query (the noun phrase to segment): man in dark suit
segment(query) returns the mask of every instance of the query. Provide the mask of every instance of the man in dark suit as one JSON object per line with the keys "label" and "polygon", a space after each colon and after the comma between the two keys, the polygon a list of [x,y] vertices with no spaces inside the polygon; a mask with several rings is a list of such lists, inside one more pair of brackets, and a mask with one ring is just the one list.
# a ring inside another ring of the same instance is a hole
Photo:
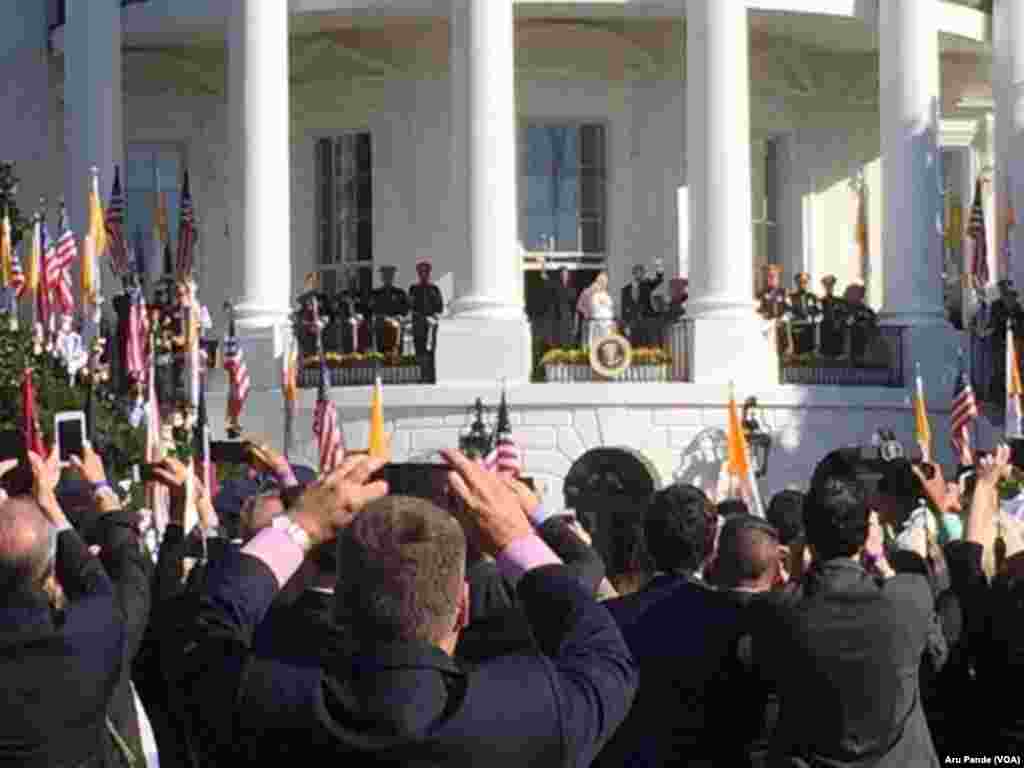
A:
{"label": "man in dark suit", "polygon": [[705,494],[693,486],[675,485],[656,493],[645,515],[645,538],[658,573],[639,592],[604,603],[620,627],[640,667],[643,685],[627,718],[594,763],[601,768],[617,768],[621,766],[713,766],[722,735],[716,726],[729,716],[720,712],[712,699],[715,680],[734,641],[741,609],[694,576],[705,557],[707,521],[714,509]]}
{"label": "man in dark suit", "polygon": [[[451,657],[467,618],[468,592],[464,582],[466,539],[454,517],[422,499],[384,496],[387,484],[368,480],[383,462],[355,456],[303,496],[283,524],[262,532],[239,553],[212,567],[193,620],[181,626],[178,673],[196,708],[195,725],[212,760],[279,766],[300,744],[311,758],[353,756],[360,765],[587,765],[627,712],[637,683],[636,670],[618,630],[605,610],[569,575],[548,547],[536,537],[513,492],[498,478],[456,452],[444,452],[453,467],[452,484],[465,505],[466,520],[483,551],[494,556],[500,568],[518,581],[517,594],[531,623],[540,653],[500,657],[467,670]],[[336,656],[320,664],[298,664],[253,653],[252,636],[277,591],[298,568],[305,554],[340,533],[335,610],[351,625],[357,652],[350,658]]]}
{"label": "man in dark suit", "polygon": [[549,288],[546,311],[549,318],[548,326],[550,335],[549,341],[550,347],[561,348],[571,347],[575,338],[575,329],[577,294],[571,283],[570,271],[565,266],[559,270],[557,279],[553,280],[549,278],[547,282]]}
{"label": "man in dark suit", "polygon": [[[139,640],[148,615],[148,587],[137,533],[117,521],[121,503],[103,478],[92,485],[101,517],[95,521],[95,538],[117,583],[112,583],[99,559],[91,554],[53,495],[60,474],[54,457],[49,461],[30,456],[36,480],[36,497],[17,497],[0,503],[0,580],[5,588],[0,614],[0,645],[4,646],[0,666],[5,682],[6,702],[0,722],[0,762],[24,765],[110,765],[116,762],[113,715],[108,716],[116,688],[125,681],[126,665]],[[87,448],[90,478],[103,477],[100,460]]]}
{"label": "man in dark suit", "polygon": [[419,282],[410,286],[409,293],[413,322],[413,338],[416,356],[420,362],[422,379],[427,382],[435,381],[434,371],[435,349],[438,320],[444,309],[443,297],[438,286],[430,281],[432,267],[428,260],[420,260],[416,266]]}
{"label": "man in dark suit", "polygon": [[883,535],[877,514],[870,509],[866,492],[853,467],[837,453],[827,456],[816,471],[804,507],[807,539],[817,558],[789,604],[774,606],[760,618],[753,634],[753,654],[768,671],[779,691],[780,717],[770,747],[770,766],[872,766],[886,768],[939,765],[921,705],[918,671],[933,623],[933,596],[927,580],[918,574],[894,574],[887,565],[880,570],[889,577],[879,581],[862,566],[863,559],[884,558]]}
{"label": "man in dark suit", "polygon": [[409,304],[408,297],[404,291],[394,285],[397,268],[386,264],[379,269],[383,285],[373,291],[371,304],[373,316],[373,326],[376,351],[387,354],[395,354],[401,352],[401,322],[409,312]]}
{"label": "man in dark suit", "polygon": [[652,298],[652,294],[664,281],[664,271],[659,267],[654,278],[647,278],[645,266],[637,264],[632,268],[633,281],[622,288],[621,295],[620,311],[623,326],[631,343],[635,346],[645,346],[650,344],[652,336],[650,329],[651,321],[655,314]]}

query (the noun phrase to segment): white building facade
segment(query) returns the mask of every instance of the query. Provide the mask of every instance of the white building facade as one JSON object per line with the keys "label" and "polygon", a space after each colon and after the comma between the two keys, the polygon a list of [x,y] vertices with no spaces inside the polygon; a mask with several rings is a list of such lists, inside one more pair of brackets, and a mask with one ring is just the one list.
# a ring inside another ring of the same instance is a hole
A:
{"label": "white building facade", "polygon": [[[761,265],[779,263],[789,287],[796,272],[866,284],[870,304],[903,330],[905,366],[920,363],[929,386],[935,433],[944,436],[957,347],[965,343],[944,318],[942,273],[963,265],[943,262],[943,213],[953,199],[969,212],[976,176],[986,173],[990,273],[1024,282],[1024,262],[1002,262],[1004,210],[1024,189],[1024,90],[1024,10],[1017,0],[982,2],[939,0],[634,0],[548,3],[511,0],[189,0],[12,0],[18,10],[0,35],[8,98],[3,124],[9,161],[16,162],[22,208],[64,194],[76,232],[84,231],[88,170],[97,164],[107,193],[115,163],[126,176],[129,234],[145,253],[158,189],[168,194],[173,230],[181,172],[189,169],[199,226],[197,258],[201,294],[219,324],[223,300],[236,301],[254,387],[243,423],[269,439],[282,434],[277,351],[280,328],[307,272],[320,271],[328,284],[373,280],[376,266],[395,264],[402,288],[414,281],[414,263],[429,257],[448,308],[438,336],[438,385],[389,387],[384,400],[397,461],[455,443],[476,395],[493,403],[505,378],[528,473],[546,481],[555,502],[570,464],[593,446],[625,445],[648,450],[667,474],[700,431],[724,425],[728,381],[741,397],[757,395],[775,443],[765,490],[805,481],[815,461],[836,445],[869,442],[874,429],[889,426],[910,442],[910,400],[902,389],[783,386],[753,305]],[[530,334],[524,311],[524,267],[543,249],[567,264],[608,269],[616,297],[634,265],[663,261],[669,274],[690,280],[690,382],[668,384],[530,384]],[[350,447],[365,446],[369,395],[360,387],[335,391]],[[867,258],[855,252],[856,178],[866,184]],[[311,459],[313,392],[306,392],[296,428]]]}

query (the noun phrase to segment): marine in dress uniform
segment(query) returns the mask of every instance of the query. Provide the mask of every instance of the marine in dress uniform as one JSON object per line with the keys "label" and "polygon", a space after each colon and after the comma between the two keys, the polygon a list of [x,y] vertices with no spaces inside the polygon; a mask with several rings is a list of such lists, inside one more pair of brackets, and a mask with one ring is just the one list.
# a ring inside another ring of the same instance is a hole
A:
{"label": "marine in dress uniform", "polygon": [[837,281],[835,275],[827,275],[821,280],[824,290],[824,295],[820,301],[822,316],[820,327],[820,351],[823,356],[835,358],[840,356],[843,352],[845,344],[845,332],[848,312],[844,300],[834,295],[835,285]]}
{"label": "marine in dress uniform", "polygon": [[401,343],[401,321],[409,312],[409,302],[406,293],[393,285],[397,268],[389,265],[379,268],[383,285],[373,291],[371,304],[372,308],[375,346],[377,351],[386,354],[399,354]]}
{"label": "marine in dress uniform", "polygon": [[810,277],[806,272],[800,272],[794,278],[796,289],[789,296],[789,308],[794,355],[806,355],[814,350],[815,324],[821,312],[818,297],[808,289]]}
{"label": "marine in dress uniform", "polygon": [[413,337],[415,352],[420,364],[421,375],[424,381],[431,382],[435,381],[434,368],[434,359],[437,331],[437,322],[444,309],[443,297],[438,286],[430,281],[432,266],[428,260],[420,260],[416,266],[419,282],[410,286],[409,293],[413,324]]}

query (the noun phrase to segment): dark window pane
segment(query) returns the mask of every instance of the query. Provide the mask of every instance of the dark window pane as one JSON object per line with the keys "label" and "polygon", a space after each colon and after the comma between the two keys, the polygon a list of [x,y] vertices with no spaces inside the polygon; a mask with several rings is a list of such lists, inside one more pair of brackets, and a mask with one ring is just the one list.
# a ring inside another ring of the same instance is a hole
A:
{"label": "dark window pane", "polygon": [[605,167],[604,126],[599,124],[580,126],[580,164],[587,167]]}
{"label": "dark window pane", "polygon": [[585,216],[601,216],[604,211],[604,179],[596,173],[584,170],[580,178],[581,214]]}
{"label": "dark window pane", "polygon": [[337,291],[337,272],[334,270],[325,270],[320,272],[321,280],[321,289],[327,296],[333,296]]}
{"label": "dark window pane", "polygon": [[369,297],[372,291],[373,285],[373,271],[372,267],[363,267],[358,270],[358,283],[360,296],[365,299]]}
{"label": "dark window pane", "polygon": [[357,182],[356,193],[357,209],[361,218],[370,216],[372,209],[372,184],[370,175],[360,176]]}
{"label": "dark window pane", "polygon": [[605,251],[604,232],[604,224],[602,220],[595,219],[581,221],[582,249],[583,253],[601,253]]}
{"label": "dark window pane", "polygon": [[366,220],[361,220],[358,224],[357,234],[358,240],[357,250],[359,262],[372,261],[373,256],[372,251],[372,225],[370,221]]}
{"label": "dark window pane", "polygon": [[357,172],[364,173],[371,172],[372,164],[371,137],[369,133],[359,133],[355,139],[355,168]]}

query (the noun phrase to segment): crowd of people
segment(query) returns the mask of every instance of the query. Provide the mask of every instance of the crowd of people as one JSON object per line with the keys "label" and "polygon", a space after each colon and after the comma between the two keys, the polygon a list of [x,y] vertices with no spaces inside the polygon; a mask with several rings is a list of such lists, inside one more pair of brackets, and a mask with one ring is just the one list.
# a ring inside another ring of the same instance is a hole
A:
{"label": "crowd of people", "polygon": [[[548,509],[508,465],[495,472],[455,451],[442,451],[448,492],[428,499],[390,493],[380,460],[354,453],[326,477],[293,465],[266,447],[250,452],[247,476],[224,483],[215,498],[173,457],[149,467],[154,481],[170,490],[170,518],[156,552],[140,540],[140,517],[108,482],[103,461],[87,443],[63,471],[57,456],[29,455],[33,491],[0,500],[2,666],[8,692],[0,729],[0,764],[41,766],[152,765],[141,736],[152,729],[161,766],[278,765],[295,755],[311,761],[351,756],[354,765],[463,766],[934,766],[950,757],[1024,755],[1024,718],[1006,695],[1024,673],[1018,629],[1024,603],[1024,538],[1021,519],[1000,504],[1000,485],[1014,471],[1005,445],[960,467],[949,481],[939,465],[897,457],[871,462],[849,448],[828,453],[810,473],[807,491],[784,490],[772,499],[765,518],[751,514],[739,499],[711,500],[695,486],[676,484],[655,492],[631,527],[637,539],[629,567],[606,564],[573,512]],[[0,479],[16,468],[13,460],[0,463]]]}

